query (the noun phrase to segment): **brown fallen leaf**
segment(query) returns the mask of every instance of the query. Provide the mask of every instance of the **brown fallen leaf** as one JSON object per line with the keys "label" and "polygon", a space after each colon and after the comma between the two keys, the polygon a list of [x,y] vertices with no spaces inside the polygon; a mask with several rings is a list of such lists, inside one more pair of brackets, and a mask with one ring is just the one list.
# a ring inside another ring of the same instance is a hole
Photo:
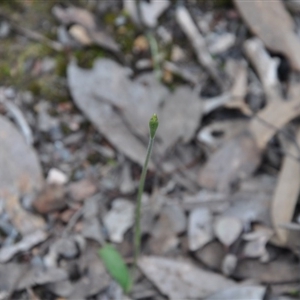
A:
{"label": "brown fallen leaf", "polygon": [[[292,221],[293,216],[296,205],[298,200],[300,188],[300,167],[299,163],[292,158],[290,156],[286,155],[283,161],[281,169],[279,174],[278,181],[273,197],[271,204],[271,212],[272,222],[275,230],[276,238],[272,240],[278,245],[283,246],[287,246],[289,231],[281,227],[280,225]],[[296,156],[296,157],[300,155],[294,144],[290,143],[287,152],[291,154]],[[298,145],[300,142],[300,128],[298,128],[296,134],[295,141]]]}
{"label": "brown fallen leaf", "polygon": [[262,40],[267,48],[272,51],[283,54],[290,60],[292,68],[300,72],[300,59],[299,55],[300,49],[300,40],[294,30],[295,26],[293,20],[286,10],[281,0],[273,0],[271,6],[269,2],[262,0],[251,1],[235,0],[235,4],[244,19],[250,28],[250,30]]}
{"label": "brown fallen leaf", "polygon": [[5,197],[5,209],[12,223],[17,230],[23,235],[31,234],[37,230],[41,230],[45,228],[46,224],[42,217],[25,210],[22,206],[17,195],[10,195]]}
{"label": "brown fallen leaf", "polygon": [[46,185],[33,202],[32,205],[35,210],[40,214],[44,214],[65,208],[67,204],[67,195],[65,186],[61,185],[53,184],[49,184],[51,185]]}
{"label": "brown fallen leaf", "polygon": [[236,286],[235,282],[215,273],[199,268],[187,261],[176,259],[172,259],[154,256],[147,257],[141,257],[138,262],[138,266],[148,279],[152,281],[161,292],[172,300],[179,299],[202,299],[224,289],[231,287]]}
{"label": "brown fallen leaf", "polygon": [[69,184],[67,188],[69,196],[70,196],[72,200],[77,201],[82,201],[93,195],[97,192],[97,185],[92,180],[86,179],[85,179]]}
{"label": "brown fallen leaf", "polygon": [[226,254],[226,252],[225,247],[218,241],[216,240],[209,243],[202,248],[196,251],[195,254],[196,258],[202,262],[205,265],[212,270],[216,271],[220,271],[221,270],[222,262]]}

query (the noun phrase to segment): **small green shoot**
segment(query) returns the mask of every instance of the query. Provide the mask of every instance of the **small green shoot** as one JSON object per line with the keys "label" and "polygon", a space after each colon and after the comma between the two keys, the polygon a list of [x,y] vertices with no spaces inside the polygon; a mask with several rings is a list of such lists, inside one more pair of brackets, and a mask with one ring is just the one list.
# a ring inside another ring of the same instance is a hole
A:
{"label": "small green shoot", "polygon": [[[115,247],[110,244],[106,244],[99,250],[99,254],[106,268],[110,274],[119,284],[123,289],[125,293],[131,292],[132,284],[132,279],[130,275],[129,271],[122,257]],[[141,201],[146,175],[148,165],[151,154],[156,131],[158,127],[158,119],[156,114],[153,114],[149,122],[150,135],[146,158],[144,164],[140,180],[137,199],[137,203],[135,219],[134,247],[134,271],[137,265],[137,260],[140,252],[141,234],[140,224],[141,214]]]}
{"label": "small green shoot", "polygon": [[105,244],[99,251],[99,255],[101,258],[106,268],[112,277],[117,281],[124,291],[126,293],[130,292],[132,285],[132,280],[128,269],[122,257],[112,244]]}
{"label": "small green shoot", "polygon": [[141,204],[142,194],[144,190],[144,187],[147,170],[152,150],[154,140],[156,132],[157,129],[159,124],[157,115],[155,114],[154,113],[149,122],[150,137],[145,161],[143,167],[139,185],[137,200],[136,213],[135,218],[135,222],[134,245],[134,269],[136,268],[137,262],[138,257],[140,252],[141,236],[140,220],[141,218]]}

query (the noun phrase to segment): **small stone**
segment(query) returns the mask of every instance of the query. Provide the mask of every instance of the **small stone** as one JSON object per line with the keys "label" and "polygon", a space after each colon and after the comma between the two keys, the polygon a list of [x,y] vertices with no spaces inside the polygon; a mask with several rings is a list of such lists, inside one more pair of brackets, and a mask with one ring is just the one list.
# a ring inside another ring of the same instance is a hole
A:
{"label": "small stone", "polygon": [[67,175],[65,174],[61,171],[55,168],[51,168],[48,173],[47,179],[47,183],[49,184],[53,184],[62,185],[66,184],[68,181]]}

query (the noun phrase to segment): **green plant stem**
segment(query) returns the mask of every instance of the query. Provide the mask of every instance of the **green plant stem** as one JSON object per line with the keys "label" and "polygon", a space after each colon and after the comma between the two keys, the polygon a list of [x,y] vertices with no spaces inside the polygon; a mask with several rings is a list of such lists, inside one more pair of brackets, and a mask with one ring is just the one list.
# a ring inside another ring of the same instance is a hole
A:
{"label": "green plant stem", "polygon": [[149,31],[146,35],[150,46],[150,49],[153,61],[153,66],[154,70],[157,80],[160,80],[162,76],[162,71],[159,60],[159,51],[157,42],[153,33]]}
{"label": "green plant stem", "polygon": [[152,150],[154,140],[155,139],[150,137],[149,139],[149,143],[148,145],[146,158],[143,167],[141,176],[138,190],[137,203],[136,210],[135,223],[134,244],[134,269],[136,269],[137,264],[137,260],[140,252],[141,236],[141,228],[140,224],[141,218],[141,208],[142,196],[144,188],[145,180],[147,172],[147,169]]}

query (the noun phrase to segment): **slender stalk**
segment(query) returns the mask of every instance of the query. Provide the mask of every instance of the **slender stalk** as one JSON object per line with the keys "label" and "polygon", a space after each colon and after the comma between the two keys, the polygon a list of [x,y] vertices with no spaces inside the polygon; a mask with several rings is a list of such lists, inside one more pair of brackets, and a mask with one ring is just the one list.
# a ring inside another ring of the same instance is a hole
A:
{"label": "slender stalk", "polygon": [[135,226],[135,235],[134,239],[135,251],[135,256],[134,258],[135,262],[135,266],[140,252],[141,234],[140,222],[141,218],[141,205],[142,195],[144,190],[144,186],[147,170],[148,164],[152,150],[153,144],[154,139],[150,138],[149,141],[146,158],[143,167],[139,185],[138,192],[137,200]]}
{"label": "slender stalk", "polygon": [[149,42],[151,54],[152,55],[154,71],[157,79],[160,80],[162,76],[162,71],[159,60],[159,51],[157,42],[153,33],[149,31],[146,36]]}
{"label": "slender stalk", "polygon": [[149,124],[150,134],[149,142],[147,150],[146,158],[144,163],[141,176],[138,190],[136,210],[135,221],[134,244],[134,271],[136,268],[137,264],[137,260],[140,252],[141,236],[141,228],[140,224],[141,218],[141,206],[142,196],[144,189],[145,180],[147,172],[148,165],[150,158],[153,146],[156,130],[158,126],[158,119],[156,114],[154,114],[150,120]]}

